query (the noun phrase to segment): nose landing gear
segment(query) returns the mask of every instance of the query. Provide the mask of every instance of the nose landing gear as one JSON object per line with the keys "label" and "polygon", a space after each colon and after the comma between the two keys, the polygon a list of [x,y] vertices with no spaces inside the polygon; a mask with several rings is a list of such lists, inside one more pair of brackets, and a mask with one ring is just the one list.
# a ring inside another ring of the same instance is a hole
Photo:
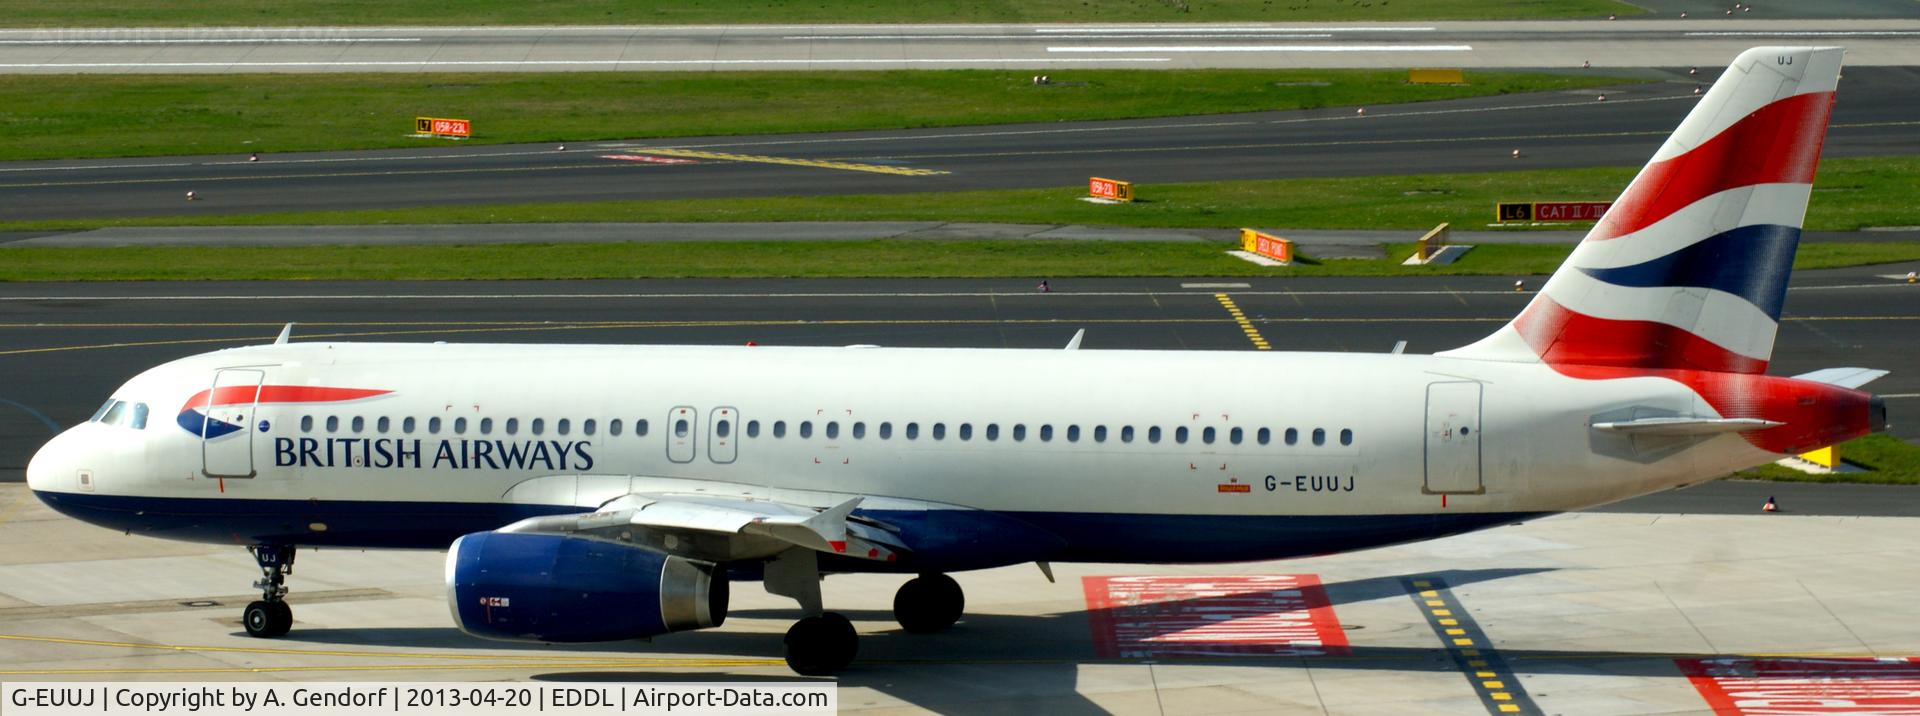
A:
{"label": "nose landing gear", "polygon": [[262,571],[263,577],[254,583],[254,587],[262,591],[262,599],[249,604],[243,612],[243,625],[250,636],[258,638],[272,638],[285,635],[290,629],[292,622],[291,607],[283,600],[288,591],[284,585],[286,575],[291,573],[295,555],[294,546],[256,545],[248,548]]}

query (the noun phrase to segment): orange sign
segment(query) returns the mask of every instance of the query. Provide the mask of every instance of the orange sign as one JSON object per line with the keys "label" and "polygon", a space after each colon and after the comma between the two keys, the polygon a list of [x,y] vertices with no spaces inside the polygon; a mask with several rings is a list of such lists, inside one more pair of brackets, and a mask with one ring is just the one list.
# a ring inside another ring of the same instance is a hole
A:
{"label": "orange sign", "polygon": [[471,124],[469,120],[463,119],[417,117],[415,121],[416,133],[439,136],[471,137]]}
{"label": "orange sign", "polygon": [[1290,263],[1292,259],[1293,245],[1291,241],[1286,239],[1250,229],[1242,229],[1242,250],[1282,262]]}
{"label": "orange sign", "polygon": [[1133,202],[1133,195],[1132,186],[1130,182],[1093,177],[1089,181],[1089,193],[1091,197],[1123,202]]}

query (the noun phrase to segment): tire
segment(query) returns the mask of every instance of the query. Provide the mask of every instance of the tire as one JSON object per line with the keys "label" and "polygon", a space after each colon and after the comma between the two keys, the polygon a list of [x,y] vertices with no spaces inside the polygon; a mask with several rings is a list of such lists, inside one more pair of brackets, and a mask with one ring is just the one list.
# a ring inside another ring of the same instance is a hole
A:
{"label": "tire", "polygon": [[257,638],[271,638],[278,635],[271,632],[275,619],[275,612],[270,603],[263,601],[254,601],[246,606],[243,612],[243,625],[249,636]]}
{"label": "tire", "polygon": [[849,665],[857,653],[857,633],[845,617],[834,612],[803,618],[791,627],[785,637],[785,661],[795,673],[807,676],[830,676]]}
{"label": "tire", "polygon": [[964,610],[964,593],[956,581],[944,574],[928,574],[905,582],[896,594],[894,605],[896,619],[908,633],[934,633],[945,630],[958,621]]}

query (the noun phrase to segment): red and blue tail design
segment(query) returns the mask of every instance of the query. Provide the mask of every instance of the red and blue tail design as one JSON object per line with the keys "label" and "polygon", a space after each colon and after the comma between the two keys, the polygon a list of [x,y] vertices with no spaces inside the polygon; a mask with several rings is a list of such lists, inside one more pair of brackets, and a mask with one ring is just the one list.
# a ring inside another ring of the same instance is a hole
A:
{"label": "red and blue tail design", "polygon": [[240,425],[209,417],[212,409],[233,405],[283,403],[324,403],[349,401],[386,395],[392,392],[386,390],[306,386],[267,385],[233,385],[201,391],[185,401],[176,422],[190,434],[207,439],[217,438],[242,430]]}
{"label": "red and blue tail design", "polygon": [[[1802,381],[1762,376],[1768,365],[1841,66],[1841,48],[1759,47],[1741,53],[1521,314],[1496,333],[1476,343],[1441,355],[1471,359],[1545,363],[1564,374],[1591,379],[1643,376],[1670,377],[1694,388],[1725,417],[1770,417],[1786,401],[1806,405]],[[1797,415],[1808,430],[1775,429],[1748,435],[1755,444],[1777,452],[1830,444],[1832,430],[1812,429],[1816,416]]]}

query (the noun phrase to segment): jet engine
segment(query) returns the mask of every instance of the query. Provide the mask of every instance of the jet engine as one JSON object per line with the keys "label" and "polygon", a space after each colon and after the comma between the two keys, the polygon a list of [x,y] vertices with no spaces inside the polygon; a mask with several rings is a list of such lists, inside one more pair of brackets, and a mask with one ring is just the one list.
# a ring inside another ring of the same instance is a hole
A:
{"label": "jet engine", "polygon": [[714,627],[723,624],[730,594],[724,567],[634,546],[577,537],[532,533],[481,532],[461,536],[450,548],[445,569],[452,617],[463,632],[483,638],[551,642],[578,642],[638,639],[671,632]]}

